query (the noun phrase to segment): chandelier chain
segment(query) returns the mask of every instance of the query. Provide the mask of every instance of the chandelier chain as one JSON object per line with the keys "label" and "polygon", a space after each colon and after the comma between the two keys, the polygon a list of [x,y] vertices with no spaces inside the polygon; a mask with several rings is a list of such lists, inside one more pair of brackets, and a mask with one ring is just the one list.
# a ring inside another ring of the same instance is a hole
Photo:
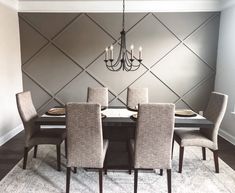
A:
{"label": "chandelier chain", "polygon": [[122,14],[123,18],[122,24],[123,30],[124,32],[125,30],[125,0],[123,0],[123,16]]}

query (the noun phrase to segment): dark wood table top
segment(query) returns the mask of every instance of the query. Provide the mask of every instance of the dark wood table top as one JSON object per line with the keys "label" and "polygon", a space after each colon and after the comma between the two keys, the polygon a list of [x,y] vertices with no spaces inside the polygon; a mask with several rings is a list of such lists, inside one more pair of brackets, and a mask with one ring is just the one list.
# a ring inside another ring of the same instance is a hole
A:
{"label": "dark wood table top", "polygon": [[[175,127],[194,127],[207,128],[211,128],[215,125],[212,122],[206,119],[200,119],[193,117],[186,117],[188,118],[180,117],[176,117],[175,120]],[[103,126],[135,126],[136,124],[136,120],[130,117],[105,117],[107,118],[103,118],[102,122]],[[66,121],[66,119],[65,117],[57,116],[50,116],[46,117],[42,116],[37,118],[35,123],[38,125],[65,125]]]}

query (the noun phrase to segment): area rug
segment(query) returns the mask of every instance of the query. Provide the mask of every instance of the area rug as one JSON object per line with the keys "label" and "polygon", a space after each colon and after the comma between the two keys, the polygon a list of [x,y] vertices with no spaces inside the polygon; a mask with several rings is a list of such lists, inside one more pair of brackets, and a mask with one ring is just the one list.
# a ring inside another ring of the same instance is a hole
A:
{"label": "area rug", "polygon": [[[172,173],[172,193],[235,193],[235,171],[220,159],[220,173],[216,174],[214,170],[213,154],[207,150],[207,160],[203,161],[201,157],[201,148],[185,148],[185,156],[182,175],[177,172],[178,166],[178,145],[175,145]],[[29,154],[27,170],[22,170],[22,160],[12,169],[6,177],[1,180],[0,185],[0,193],[60,193],[65,192],[66,176],[65,158],[62,159],[62,171],[58,172],[56,169],[56,152],[55,147],[46,145],[44,146],[39,146],[38,155],[36,159],[32,158],[32,150]],[[124,171],[109,171],[108,175],[104,176],[104,193],[133,193],[134,175],[130,175]],[[77,174],[72,173],[71,178],[71,193],[98,193],[98,173],[94,171],[87,171],[80,169]],[[158,169],[154,172],[144,172],[139,174],[139,178],[138,193],[166,193],[167,191],[166,171],[163,176],[160,176]]]}

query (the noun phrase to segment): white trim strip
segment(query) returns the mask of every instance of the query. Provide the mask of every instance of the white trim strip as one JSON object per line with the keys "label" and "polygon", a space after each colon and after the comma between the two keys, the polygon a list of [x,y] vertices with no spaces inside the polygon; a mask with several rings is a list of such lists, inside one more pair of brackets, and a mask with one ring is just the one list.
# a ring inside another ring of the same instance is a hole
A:
{"label": "white trim strip", "polygon": [[0,137],[0,146],[2,146],[4,144],[20,132],[24,129],[23,124],[20,124],[20,125],[10,131],[4,135]]}
{"label": "white trim strip", "polygon": [[[63,1],[37,1],[39,0],[33,1],[23,1],[23,0],[19,2],[19,12],[87,12],[122,12],[122,1]],[[154,0],[150,1],[126,1],[126,12],[197,12],[220,11],[221,6],[219,0],[207,0],[195,1],[191,0],[187,1],[183,0],[173,1],[167,1]]]}
{"label": "white trim strip", "polygon": [[235,137],[233,136],[227,132],[221,129],[219,131],[219,135],[234,145],[235,145]]}

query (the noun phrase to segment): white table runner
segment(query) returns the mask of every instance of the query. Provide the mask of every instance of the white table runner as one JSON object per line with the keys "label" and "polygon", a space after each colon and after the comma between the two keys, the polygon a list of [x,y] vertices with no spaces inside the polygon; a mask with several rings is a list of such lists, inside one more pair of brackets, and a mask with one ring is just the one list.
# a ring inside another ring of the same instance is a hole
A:
{"label": "white table runner", "polygon": [[126,117],[130,117],[132,115],[138,113],[136,112],[125,109],[118,109],[112,108],[114,109],[109,108],[111,109],[107,109],[101,112],[105,115],[107,116],[105,117],[124,117],[122,118]]}

